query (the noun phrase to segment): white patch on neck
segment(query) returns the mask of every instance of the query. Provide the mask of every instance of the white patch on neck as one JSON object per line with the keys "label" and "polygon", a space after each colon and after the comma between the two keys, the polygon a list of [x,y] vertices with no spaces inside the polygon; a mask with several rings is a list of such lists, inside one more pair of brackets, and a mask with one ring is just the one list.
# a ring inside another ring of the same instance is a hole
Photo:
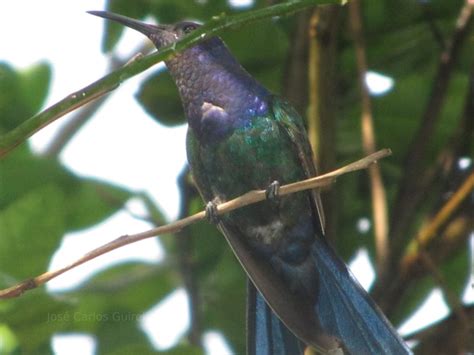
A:
{"label": "white patch on neck", "polygon": [[221,107],[205,101],[201,107],[202,115],[203,119],[213,117],[213,118],[222,117],[227,117],[227,112]]}

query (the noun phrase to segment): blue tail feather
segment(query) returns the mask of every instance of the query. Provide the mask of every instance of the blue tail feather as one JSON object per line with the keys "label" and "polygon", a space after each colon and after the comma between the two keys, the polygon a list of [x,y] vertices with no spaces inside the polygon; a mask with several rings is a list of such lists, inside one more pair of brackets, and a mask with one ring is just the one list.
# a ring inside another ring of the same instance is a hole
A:
{"label": "blue tail feather", "polygon": [[407,354],[411,352],[376,305],[350,272],[346,266],[336,255],[324,240],[318,239],[312,247],[312,256],[315,263],[315,268],[318,273],[319,285],[317,301],[314,307],[315,314],[322,328],[342,341],[347,352],[351,354]]}
{"label": "blue tail feather", "polygon": [[305,345],[284,325],[267,304],[262,295],[256,289],[250,281],[248,282],[247,313],[247,355],[304,355]]}

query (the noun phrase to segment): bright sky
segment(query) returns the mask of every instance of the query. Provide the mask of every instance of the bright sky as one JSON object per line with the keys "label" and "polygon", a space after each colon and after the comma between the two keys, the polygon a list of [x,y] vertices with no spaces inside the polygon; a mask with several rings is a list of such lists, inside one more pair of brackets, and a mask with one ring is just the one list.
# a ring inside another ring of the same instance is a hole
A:
{"label": "bright sky", "polygon": [[[79,175],[99,178],[149,193],[171,220],[177,217],[179,197],[175,181],[185,162],[185,127],[163,128],[147,116],[134,99],[138,86],[151,71],[129,80],[116,91],[91,122],[86,125],[66,148],[60,158],[67,167]],[[25,68],[44,59],[53,64],[53,83],[47,104],[51,105],[70,93],[87,85],[106,74],[106,60],[100,50],[104,20],[85,14],[87,10],[104,10],[104,0],[65,1],[57,0],[18,0],[0,2],[0,31],[3,35],[0,44],[0,60],[5,60],[17,68]],[[50,269],[59,267],[82,255],[89,250],[123,234],[142,231],[150,228],[147,224],[132,218],[126,212],[119,212],[104,223],[89,230],[67,235],[51,263]],[[172,346],[184,332],[188,324],[187,301],[184,290],[178,290],[144,316],[142,324],[154,345],[161,349]],[[100,258],[62,276],[48,284],[48,290],[53,291],[73,287],[94,273],[110,264],[132,259],[155,263],[164,256],[157,240],[147,240],[121,249]],[[54,338],[53,344],[56,354],[92,354],[95,348],[93,339],[86,334],[76,335],[59,335]],[[447,310],[439,291],[432,294],[426,310],[416,320],[403,324],[401,331],[405,334],[427,323],[446,315]],[[369,287],[374,277],[365,252],[360,252],[351,265],[354,272],[365,288]],[[37,151],[41,152],[67,118],[62,118],[33,137],[31,143]],[[127,31],[119,46],[119,53],[128,57],[144,38],[134,31]],[[225,354],[229,352],[218,333],[210,332],[204,336],[210,354]],[[393,80],[373,74],[367,81],[376,81],[387,90],[393,86]],[[130,201],[129,208],[138,213],[142,207],[135,201]],[[474,292],[470,293],[469,299],[474,301]],[[159,318],[168,320],[160,323]]]}

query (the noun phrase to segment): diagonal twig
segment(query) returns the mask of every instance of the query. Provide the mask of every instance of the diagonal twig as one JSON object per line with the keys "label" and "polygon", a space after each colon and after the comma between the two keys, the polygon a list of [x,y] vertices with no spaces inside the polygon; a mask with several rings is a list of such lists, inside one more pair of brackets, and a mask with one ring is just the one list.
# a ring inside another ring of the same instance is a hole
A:
{"label": "diagonal twig", "polygon": [[[397,273],[393,275],[390,283],[386,285],[384,290],[377,290],[378,292],[373,294],[384,313],[390,315],[398,306],[404,295],[414,282],[429,273],[433,276],[443,290],[448,290],[445,294],[450,297],[450,291],[444,286],[444,282],[435,265],[440,265],[457,250],[465,245],[473,227],[472,219],[469,215],[470,210],[465,213],[467,217],[452,221],[453,216],[462,208],[464,202],[474,188],[474,170],[464,181],[428,223],[415,235],[402,256],[400,261],[397,261]],[[450,232],[446,230],[448,222],[456,224],[455,230]],[[455,310],[457,302],[450,302]]]}
{"label": "diagonal twig", "polygon": [[462,203],[474,189],[474,170],[465,180],[462,184],[436,214],[430,222],[430,223],[420,230],[413,241],[411,245],[409,245],[407,253],[402,260],[401,264],[405,265],[409,260],[413,258],[413,253],[416,253],[419,248],[426,248],[429,243],[434,239],[440,229],[454,213]]}
{"label": "diagonal twig", "polygon": [[[56,157],[61,153],[64,148],[80,129],[87,123],[109,98],[109,95],[103,95],[87,105],[82,106],[80,110],[76,111],[74,116],[69,119],[63,126],[61,126],[46,148],[41,155],[48,157]],[[109,63],[109,71],[113,71],[117,70],[136,58],[136,54],[124,60],[120,60],[111,56]],[[148,54],[151,50],[151,45],[145,42],[139,49],[134,51],[134,53],[140,53]]]}
{"label": "diagonal twig", "polygon": [[[74,268],[99,256],[123,246],[162,234],[173,233],[177,232],[191,224],[206,218],[206,212],[202,211],[195,214],[163,226],[157,227],[141,233],[120,236],[116,239],[91,251],[67,266],[56,270],[44,273],[38,276],[24,281],[11,287],[0,291],[0,299],[3,299],[16,297],[29,290],[37,287]],[[383,149],[352,163],[328,173],[319,176],[289,184],[280,187],[279,191],[279,195],[285,195],[305,190],[312,189],[330,184],[336,178],[341,175],[366,168],[375,163],[379,160],[391,154],[390,149]],[[218,205],[216,209],[218,216],[242,207],[265,200],[266,196],[266,190],[254,190],[236,198]]]}
{"label": "diagonal twig", "polygon": [[457,61],[471,27],[474,3],[470,0],[466,0],[458,16],[453,34],[440,56],[440,61],[429,98],[418,129],[409,145],[403,168],[405,173],[399,185],[399,191],[396,199],[391,217],[390,230],[392,246],[391,248],[394,261],[402,254],[406,241],[403,234],[419,201],[418,194],[420,190],[418,177],[424,167],[422,163],[426,154],[427,148],[433,133],[446,97],[447,90],[455,64]]}

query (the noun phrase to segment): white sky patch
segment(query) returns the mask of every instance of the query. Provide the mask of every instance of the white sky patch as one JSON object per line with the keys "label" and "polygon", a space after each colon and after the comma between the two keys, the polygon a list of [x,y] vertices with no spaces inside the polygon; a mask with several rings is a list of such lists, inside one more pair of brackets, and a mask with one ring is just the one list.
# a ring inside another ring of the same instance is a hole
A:
{"label": "white sky patch", "polygon": [[203,344],[207,355],[233,355],[233,353],[229,347],[229,346],[225,339],[220,332],[213,331],[209,331],[204,334],[203,339]]}
{"label": "white sky patch", "polygon": [[471,268],[471,274],[466,285],[466,286],[462,299],[465,304],[470,304],[474,303],[474,274]]}
{"label": "white sky patch", "polygon": [[147,192],[160,207],[168,218],[175,219],[178,214],[180,198],[178,188],[176,184],[176,177],[183,168],[186,162],[185,139],[187,129],[185,125],[172,128],[161,126],[149,117],[137,103],[134,96],[138,89],[139,81],[134,78],[133,82],[124,84],[99,111],[94,119],[88,122],[61,154],[61,161],[73,171],[83,176],[94,177],[129,187],[133,190]]}
{"label": "white sky patch", "polygon": [[462,157],[458,159],[458,168],[461,170],[465,170],[469,168],[470,167],[472,163],[472,159],[468,157]]}
{"label": "white sky patch", "polygon": [[463,297],[462,299],[465,304],[470,304],[474,303],[474,231],[470,236],[469,240],[470,254],[470,276],[466,285],[466,288],[464,292]]}
{"label": "white sky patch", "polygon": [[[70,233],[65,236],[58,250],[54,253],[49,268],[49,272],[69,264],[82,256],[91,250],[104,244],[126,233],[132,233],[144,231],[150,229],[150,224],[133,218],[127,213],[122,211],[115,214],[103,223],[91,228],[78,232]],[[65,291],[77,286],[98,272],[107,268],[111,265],[127,261],[139,261],[143,262],[156,263],[163,259],[164,255],[164,251],[156,239],[151,238],[125,246],[94,259],[54,279],[47,283],[47,289],[52,292],[57,291]]]}
{"label": "white sky patch", "polygon": [[365,290],[369,289],[375,280],[375,272],[371,263],[369,257],[367,250],[363,249],[359,249],[352,260],[349,263],[349,267],[350,269],[361,285]]}
{"label": "white sky patch", "polygon": [[376,96],[385,94],[389,92],[394,86],[394,79],[390,77],[384,75],[373,71],[368,71],[365,76],[366,84],[371,94]]}
{"label": "white sky patch", "polygon": [[173,292],[162,301],[147,312],[141,317],[141,327],[149,337],[152,344],[159,350],[165,350],[175,345],[183,335],[189,326],[190,319],[189,312],[188,297],[184,289],[180,288]]}
{"label": "white sky patch", "polygon": [[103,9],[105,5],[105,0],[62,1],[58,0],[39,1],[29,0],[17,0],[9,2],[2,1],[0,5],[0,32],[8,35],[3,36],[0,45],[1,60],[6,60],[18,68],[24,68],[39,61],[46,60],[54,64],[54,80],[48,101],[48,106],[72,92],[91,83],[103,74],[107,60],[102,56],[92,54],[100,51],[100,43],[102,36],[101,21],[94,21],[93,16],[86,14],[85,10],[98,9]]}
{"label": "white sky patch", "polygon": [[357,222],[357,229],[360,233],[364,234],[368,232],[370,230],[371,226],[371,221],[366,217],[361,217],[363,218],[359,218]]}
{"label": "white sky patch", "polygon": [[75,333],[70,334],[57,334],[52,337],[52,347],[55,355],[72,355],[70,354],[91,355],[96,352],[96,342],[93,336],[85,334]]}
{"label": "white sky patch", "polygon": [[418,310],[397,329],[401,335],[407,335],[446,317],[449,313],[449,309],[444,300],[440,289],[436,289],[431,292]]}
{"label": "white sky patch", "polygon": [[246,8],[251,6],[254,4],[254,0],[228,0],[229,4],[233,7],[238,8]]}

